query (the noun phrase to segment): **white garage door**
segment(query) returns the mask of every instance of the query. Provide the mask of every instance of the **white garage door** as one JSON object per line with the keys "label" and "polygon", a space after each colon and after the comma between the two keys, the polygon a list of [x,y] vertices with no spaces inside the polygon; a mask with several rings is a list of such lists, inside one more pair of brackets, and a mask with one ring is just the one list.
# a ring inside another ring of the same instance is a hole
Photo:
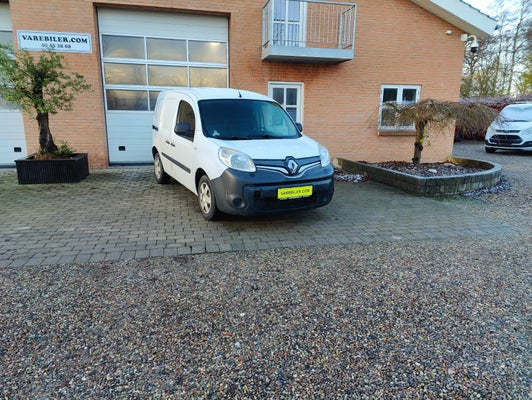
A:
{"label": "white garage door", "polygon": [[[20,110],[15,109],[7,104],[0,98],[0,166],[15,166],[14,160],[27,156],[26,144],[22,114]],[[9,5],[5,3],[0,3],[0,44],[6,44],[13,45],[13,36],[9,9]]]}
{"label": "white garage door", "polygon": [[152,162],[151,147],[151,136],[152,116],[157,96],[161,90],[178,87],[197,86],[228,87],[228,20],[224,17],[139,11],[131,10],[99,9],[98,13],[105,98],[107,135],[110,163],[139,163]]}

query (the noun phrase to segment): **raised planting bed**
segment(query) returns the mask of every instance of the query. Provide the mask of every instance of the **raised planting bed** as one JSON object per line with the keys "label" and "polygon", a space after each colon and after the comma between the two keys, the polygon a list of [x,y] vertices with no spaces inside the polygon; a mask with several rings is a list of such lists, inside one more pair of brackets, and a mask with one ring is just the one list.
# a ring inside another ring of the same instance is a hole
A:
{"label": "raised planting bed", "polygon": [[77,182],[89,175],[88,158],[87,153],[78,153],[67,158],[47,159],[35,159],[34,154],[22,159],[15,160],[18,180],[19,184],[39,184],[62,183],[72,183]]}
{"label": "raised planting bed", "polygon": [[474,172],[460,174],[437,176],[421,176],[403,172],[398,170],[388,168],[384,168],[374,164],[363,162],[352,161],[340,158],[336,159],[336,163],[339,168],[345,171],[366,176],[370,179],[395,187],[414,194],[426,196],[451,196],[469,192],[481,189],[495,185],[500,181],[502,173],[502,167],[497,164],[484,161],[475,160],[456,157],[449,157],[447,162],[452,164],[470,167],[476,171]]}

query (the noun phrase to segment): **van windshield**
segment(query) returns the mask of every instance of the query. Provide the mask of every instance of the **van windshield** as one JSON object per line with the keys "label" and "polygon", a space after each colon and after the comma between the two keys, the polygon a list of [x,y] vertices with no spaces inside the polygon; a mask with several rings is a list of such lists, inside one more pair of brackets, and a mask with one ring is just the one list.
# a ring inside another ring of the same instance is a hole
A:
{"label": "van windshield", "polygon": [[302,136],[291,118],[278,103],[259,100],[239,99],[216,99],[198,101],[204,135],[208,137],[225,140],[277,139],[293,139]]}

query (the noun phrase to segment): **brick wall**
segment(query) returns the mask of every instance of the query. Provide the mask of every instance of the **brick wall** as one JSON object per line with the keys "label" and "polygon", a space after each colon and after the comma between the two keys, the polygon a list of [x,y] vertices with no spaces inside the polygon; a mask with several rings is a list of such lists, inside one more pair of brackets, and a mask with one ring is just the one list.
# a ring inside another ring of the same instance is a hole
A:
{"label": "brick wall", "polygon": [[[305,87],[303,124],[305,133],[327,145],[333,157],[367,161],[410,160],[413,154],[414,135],[396,136],[381,135],[377,130],[377,114],[381,84],[410,84],[421,85],[421,97],[454,100],[458,98],[464,45],[460,40],[461,31],[408,0],[357,0],[355,59],[339,64],[323,64],[261,61],[263,0],[193,0],[137,0],[131,1],[99,0],[98,5],[116,7],[138,7],[153,10],[225,15],[229,16],[230,86],[267,93],[268,81],[304,82]],[[10,0],[13,29],[90,33],[93,41],[93,54],[64,54],[71,68],[83,74],[92,85],[94,91],[80,95],[73,112],[62,112],[51,117],[51,130],[57,140],[66,140],[81,152],[89,152],[91,166],[103,166],[108,164],[96,14],[96,7],[91,0]],[[430,133],[430,144],[423,153],[423,161],[444,161],[452,150],[452,135],[450,131],[445,134]],[[29,151],[37,149],[37,131],[35,122],[26,116],[25,123]],[[447,29],[454,32],[450,35],[446,34]]]}

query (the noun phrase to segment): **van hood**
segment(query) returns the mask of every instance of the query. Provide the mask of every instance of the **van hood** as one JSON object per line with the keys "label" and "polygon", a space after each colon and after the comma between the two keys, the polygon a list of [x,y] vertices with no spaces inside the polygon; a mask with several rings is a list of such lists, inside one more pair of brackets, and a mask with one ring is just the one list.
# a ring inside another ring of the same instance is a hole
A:
{"label": "van hood", "polygon": [[314,140],[306,136],[302,136],[295,139],[264,139],[242,140],[228,140],[210,139],[220,147],[226,147],[234,149],[248,155],[253,159],[272,159],[281,160],[289,156],[296,158],[300,158],[311,157],[320,155],[319,148],[319,144]]}

